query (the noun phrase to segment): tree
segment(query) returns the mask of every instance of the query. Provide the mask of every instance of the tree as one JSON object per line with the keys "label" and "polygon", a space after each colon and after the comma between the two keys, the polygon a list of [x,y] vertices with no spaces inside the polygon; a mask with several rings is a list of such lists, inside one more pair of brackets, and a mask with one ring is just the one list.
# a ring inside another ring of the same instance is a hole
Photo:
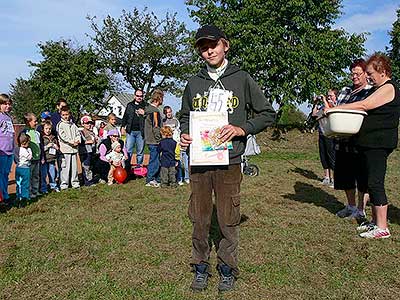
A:
{"label": "tree", "polygon": [[24,119],[24,113],[29,112],[39,113],[40,109],[37,104],[38,104],[37,97],[33,91],[30,81],[22,78],[17,78],[15,84],[11,84],[11,90],[10,95],[13,101],[13,108],[12,112],[13,116],[18,120],[16,121],[23,123]]}
{"label": "tree", "polygon": [[344,69],[348,67],[353,59],[360,57],[364,52],[363,44],[365,40],[364,35],[348,34],[342,29],[333,29],[332,26],[340,13],[340,0],[289,0],[285,1],[265,0],[187,0],[191,17],[200,24],[214,24],[222,28],[230,39],[231,47],[229,57],[231,61],[250,73],[261,86],[268,98],[280,105],[280,110],[287,104],[298,104],[312,100],[312,94],[325,92],[331,87],[337,85],[341,78],[345,77]]}
{"label": "tree", "polygon": [[132,12],[123,11],[121,16],[117,19],[110,16],[103,20],[101,27],[95,23],[96,17],[88,17],[95,35],[91,37],[94,44],[94,48],[101,57],[112,73],[120,74],[133,89],[143,89],[148,96],[156,88],[178,95],[182,92],[182,84],[192,73],[190,68],[193,56],[188,43],[189,35],[184,24],[176,20],[176,15],[167,14],[165,18],[160,21],[153,12],[148,12],[146,7],[142,13],[135,7]]}
{"label": "tree", "polygon": [[399,81],[400,79],[400,7],[397,11],[397,20],[393,23],[393,27],[389,34],[391,38],[390,42],[392,49],[388,50],[388,54],[391,60],[391,64],[392,68],[393,78]]}
{"label": "tree", "polygon": [[29,62],[30,66],[35,67],[35,69],[30,80],[32,88],[37,96],[38,102],[36,105],[41,110],[55,108],[57,100],[62,97],[66,99],[73,113],[76,117],[81,110],[93,111],[94,109],[102,107],[105,93],[112,87],[112,82],[111,78],[95,53],[91,48],[85,49],[82,47],[73,48],[69,41],[62,40],[60,41],[49,41],[42,44],[38,44],[43,60],[38,63]]}

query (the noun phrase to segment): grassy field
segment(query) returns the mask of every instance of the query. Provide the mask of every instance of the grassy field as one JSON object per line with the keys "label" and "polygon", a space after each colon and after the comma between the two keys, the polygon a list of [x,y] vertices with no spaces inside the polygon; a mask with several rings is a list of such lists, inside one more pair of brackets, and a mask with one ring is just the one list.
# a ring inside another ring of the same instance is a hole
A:
{"label": "grassy field", "polygon": [[[337,218],[334,213],[343,207],[344,194],[319,184],[322,172],[317,153],[317,134],[302,134],[292,130],[279,141],[273,141],[267,132],[258,137],[263,153],[250,159],[260,167],[261,175],[254,178],[244,177],[241,202],[242,215],[240,253],[241,276],[234,292],[218,295],[217,290],[218,275],[211,278],[207,292],[193,293],[188,289],[192,278],[188,264],[191,248],[191,225],[186,215],[189,190],[187,186],[172,190],[145,188],[143,180],[135,180],[121,186],[99,186],[49,195],[24,208],[14,208],[0,215],[0,299],[242,299],[400,299],[400,249],[399,150],[391,154],[387,179],[387,190],[390,202],[391,239],[372,241],[359,238],[351,221]],[[213,252],[211,263],[215,265],[215,256]]]}

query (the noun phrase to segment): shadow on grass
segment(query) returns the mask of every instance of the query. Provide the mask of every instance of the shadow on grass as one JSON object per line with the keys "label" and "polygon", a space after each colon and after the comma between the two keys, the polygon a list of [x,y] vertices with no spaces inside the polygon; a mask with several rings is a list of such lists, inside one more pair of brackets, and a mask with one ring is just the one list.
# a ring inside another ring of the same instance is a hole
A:
{"label": "shadow on grass", "polygon": [[317,175],[312,171],[304,169],[297,167],[291,170],[293,172],[301,175],[308,179],[315,180],[320,180],[319,176]]}
{"label": "shadow on grass", "polygon": [[5,213],[9,211],[9,210],[13,208],[22,209],[34,203],[39,201],[44,195],[37,197],[33,199],[27,200],[28,199],[18,200],[16,198],[16,194],[14,193],[10,194],[9,193],[10,198],[8,203],[0,202],[0,213]]}
{"label": "shadow on grass", "polygon": [[396,224],[400,225],[400,209],[397,207],[391,204],[389,204],[388,209],[388,218],[392,224]]}
{"label": "shadow on grass", "polygon": [[323,207],[324,208],[333,214],[334,214],[338,211],[344,207],[343,203],[339,202],[336,197],[332,195],[321,189],[309,184],[297,181],[294,186],[295,194],[287,194],[283,196],[284,198],[295,201],[306,203],[311,203],[317,206]]}

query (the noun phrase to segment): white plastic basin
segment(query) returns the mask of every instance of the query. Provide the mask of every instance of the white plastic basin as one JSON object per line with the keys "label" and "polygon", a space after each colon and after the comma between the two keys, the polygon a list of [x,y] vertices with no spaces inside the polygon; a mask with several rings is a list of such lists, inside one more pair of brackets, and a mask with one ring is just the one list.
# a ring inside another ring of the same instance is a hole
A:
{"label": "white plastic basin", "polygon": [[358,133],[361,127],[364,118],[367,114],[366,112],[357,110],[351,110],[333,109],[328,111],[327,115],[322,117],[318,118],[319,125],[323,134],[328,137],[341,137],[350,136]]}

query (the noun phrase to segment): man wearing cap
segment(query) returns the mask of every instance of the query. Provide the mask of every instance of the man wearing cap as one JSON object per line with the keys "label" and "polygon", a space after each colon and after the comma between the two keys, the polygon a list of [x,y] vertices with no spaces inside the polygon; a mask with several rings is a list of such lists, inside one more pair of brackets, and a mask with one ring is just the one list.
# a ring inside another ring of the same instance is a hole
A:
{"label": "man wearing cap", "polygon": [[[229,166],[191,166],[191,193],[188,214],[193,224],[191,265],[195,275],[191,285],[192,289],[198,291],[206,289],[210,270],[209,260],[211,248],[209,244],[209,233],[212,215],[214,208],[217,216],[220,235],[215,243],[217,254],[217,268],[220,275],[218,290],[222,292],[231,290],[239,273],[238,262],[239,227],[240,219],[240,185],[242,178],[240,163],[246,144],[246,135],[255,134],[263,130],[274,122],[275,112],[254,80],[245,72],[228,62],[226,55],[230,47],[229,42],[223,31],[212,25],[206,25],[197,30],[195,46],[198,53],[206,63],[199,73],[191,78],[186,86],[182,100],[181,115],[181,145],[185,147],[190,145],[192,141],[189,130],[189,119],[190,111],[217,111],[208,106],[210,97],[215,92],[224,92],[224,100],[221,111],[227,111],[229,124],[222,127],[220,138],[223,142],[232,141],[233,149],[229,151]],[[247,119],[248,111],[255,111],[255,117]],[[215,205],[213,209],[213,194],[215,195]]]}
{"label": "man wearing cap", "polygon": [[127,165],[129,168],[131,159],[133,152],[133,148],[136,147],[136,161],[137,165],[143,165],[144,139],[144,122],[145,104],[143,100],[143,90],[137,89],[134,95],[134,100],[128,104],[122,119],[122,124],[123,132],[126,131],[126,146],[129,156]]}

